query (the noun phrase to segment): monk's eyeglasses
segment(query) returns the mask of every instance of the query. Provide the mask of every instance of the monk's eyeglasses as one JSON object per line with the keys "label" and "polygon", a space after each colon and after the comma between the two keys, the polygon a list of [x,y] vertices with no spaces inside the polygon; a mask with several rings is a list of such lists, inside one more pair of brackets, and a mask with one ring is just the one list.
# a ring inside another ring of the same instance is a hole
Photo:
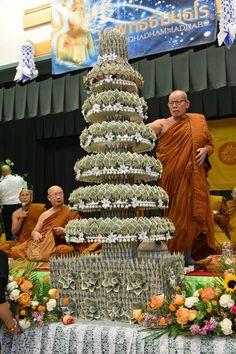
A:
{"label": "monk's eyeglasses", "polygon": [[179,106],[184,102],[186,102],[186,100],[178,100],[174,101],[171,101],[167,103],[171,106],[174,106],[174,104],[178,106]]}

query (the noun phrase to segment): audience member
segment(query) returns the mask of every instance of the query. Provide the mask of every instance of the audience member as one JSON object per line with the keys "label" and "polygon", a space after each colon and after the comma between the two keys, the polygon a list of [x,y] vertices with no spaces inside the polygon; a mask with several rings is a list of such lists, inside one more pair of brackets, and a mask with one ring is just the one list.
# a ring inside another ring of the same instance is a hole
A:
{"label": "audience member", "polygon": [[8,275],[9,271],[8,264],[8,259],[6,254],[2,251],[0,251],[0,317],[9,333],[14,334],[21,332],[21,330],[17,322],[13,317],[8,304],[5,299],[5,294],[8,281]]}
{"label": "audience member", "polygon": [[186,112],[190,105],[187,95],[184,91],[176,90],[170,94],[168,105],[171,115],[168,119],[157,119],[149,125],[155,132],[159,139],[159,143],[157,149],[157,156],[163,166],[163,172],[160,181],[160,186],[166,190],[169,196],[169,207],[165,212],[165,216],[172,220],[176,229],[174,237],[168,243],[168,248],[171,253],[180,251],[185,253],[186,264],[190,264],[195,263],[192,256],[197,260],[207,257],[210,254],[216,253],[215,247],[213,214],[211,209],[210,198],[206,174],[209,167],[208,157],[213,151],[212,139],[209,133],[207,125],[204,116],[200,114],[190,114]]}
{"label": "audience member", "polygon": [[0,202],[2,206],[2,215],[6,237],[6,240],[13,240],[11,229],[12,225],[12,215],[14,211],[20,207],[19,193],[22,188],[26,187],[26,183],[23,178],[17,175],[12,175],[11,168],[7,165],[3,165],[1,168],[3,178],[0,183]]}
{"label": "audience member", "polygon": [[215,238],[217,242],[221,245],[225,242],[229,242],[230,239],[228,227],[229,225],[229,216],[226,198],[222,196],[216,195],[211,195],[211,204],[213,212],[214,220],[214,226]]}
{"label": "audience member", "polygon": [[[48,261],[51,256],[74,253],[83,251],[87,246],[85,245],[73,244],[66,244],[65,237],[65,225],[69,222],[67,221],[80,217],[76,211],[71,211],[64,203],[64,194],[62,188],[58,186],[53,186],[48,189],[48,199],[52,206],[51,208],[41,214],[35,227],[31,235],[32,236],[31,240],[25,242],[18,247],[18,249],[11,252],[14,258],[28,258],[29,260]],[[95,250],[96,248],[94,244],[87,249]]]}
{"label": "audience member", "polygon": [[18,209],[12,214],[12,233],[16,238],[16,240],[7,241],[0,245],[0,249],[6,252],[8,256],[12,257],[11,250],[13,250],[13,255],[17,250],[19,245],[23,242],[31,238],[31,233],[36,225],[39,217],[45,209],[45,204],[32,203],[33,195],[33,191],[26,188],[24,188],[20,191],[19,198],[22,206]]}

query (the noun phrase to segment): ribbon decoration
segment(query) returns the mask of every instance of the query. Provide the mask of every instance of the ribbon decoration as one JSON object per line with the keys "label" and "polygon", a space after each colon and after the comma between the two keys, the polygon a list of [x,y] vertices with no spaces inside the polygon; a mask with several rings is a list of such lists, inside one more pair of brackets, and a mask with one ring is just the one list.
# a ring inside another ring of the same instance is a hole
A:
{"label": "ribbon decoration", "polygon": [[14,80],[18,82],[22,81],[23,83],[29,80],[32,80],[38,76],[38,71],[35,66],[34,59],[34,46],[32,42],[28,41],[26,43],[22,45],[21,50],[21,55],[19,63],[16,69],[16,74]]}
{"label": "ribbon decoration", "polygon": [[219,45],[220,47],[223,43],[228,47],[229,47],[234,44],[236,44],[236,0],[221,0],[220,7],[221,7],[220,18],[220,31],[217,36]]}

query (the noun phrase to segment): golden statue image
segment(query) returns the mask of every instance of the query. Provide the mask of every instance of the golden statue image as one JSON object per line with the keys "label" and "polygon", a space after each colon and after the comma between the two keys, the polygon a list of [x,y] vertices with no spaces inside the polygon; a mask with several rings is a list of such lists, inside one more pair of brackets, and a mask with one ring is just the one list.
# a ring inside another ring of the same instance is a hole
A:
{"label": "golden statue image", "polygon": [[[71,7],[67,11],[67,27],[63,22],[63,16],[60,12],[60,25],[53,23],[53,26],[56,30],[53,35],[59,32],[63,27],[69,29],[64,33],[59,34],[56,43],[56,55],[58,60],[63,61],[67,61],[79,66],[85,63],[90,57],[94,55],[94,45],[92,36],[88,26],[88,22],[85,10],[84,1],[82,0],[74,0]],[[61,4],[65,7],[65,1]]]}

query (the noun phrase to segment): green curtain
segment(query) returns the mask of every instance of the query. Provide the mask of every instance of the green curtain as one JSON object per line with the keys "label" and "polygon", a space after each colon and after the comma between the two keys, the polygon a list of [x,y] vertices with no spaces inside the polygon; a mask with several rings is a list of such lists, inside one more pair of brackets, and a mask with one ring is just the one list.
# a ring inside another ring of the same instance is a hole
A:
{"label": "green curtain", "polygon": [[[146,100],[153,98],[161,98],[166,96],[172,91],[176,89],[180,89],[189,93],[200,92],[206,92],[203,103],[209,117],[219,110],[216,107],[216,101],[221,99],[221,97],[215,97],[216,93],[208,91],[224,88],[236,86],[236,49],[234,45],[231,48],[211,46],[205,49],[197,50],[189,49],[184,52],[170,55],[169,53],[155,57],[145,58],[135,62],[132,64],[135,69],[139,71],[144,78],[145,83],[140,93]],[[72,111],[80,109],[87,96],[83,83],[83,78],[87,73],[87,69],[79,72],[74,72],[56,77],[52,76],[42,80],[41,76],[32,82],[23,84],[17,84],[11,87],[2,87],[0,93],[0,121],[7,121]],[[224,115],[226,111],[231,113],[229,109],[223,109],[220,102],[220,107],[219,111]],[[166,109],[161,102],[161,112],[165,112]],[[222,94],[227,94],[232,91],[223,90]],[[210,96],[211,106],[206,102]],[[226,96],[226,102],[230,102]],[[234,106],[233,102],[229,107]]]}

